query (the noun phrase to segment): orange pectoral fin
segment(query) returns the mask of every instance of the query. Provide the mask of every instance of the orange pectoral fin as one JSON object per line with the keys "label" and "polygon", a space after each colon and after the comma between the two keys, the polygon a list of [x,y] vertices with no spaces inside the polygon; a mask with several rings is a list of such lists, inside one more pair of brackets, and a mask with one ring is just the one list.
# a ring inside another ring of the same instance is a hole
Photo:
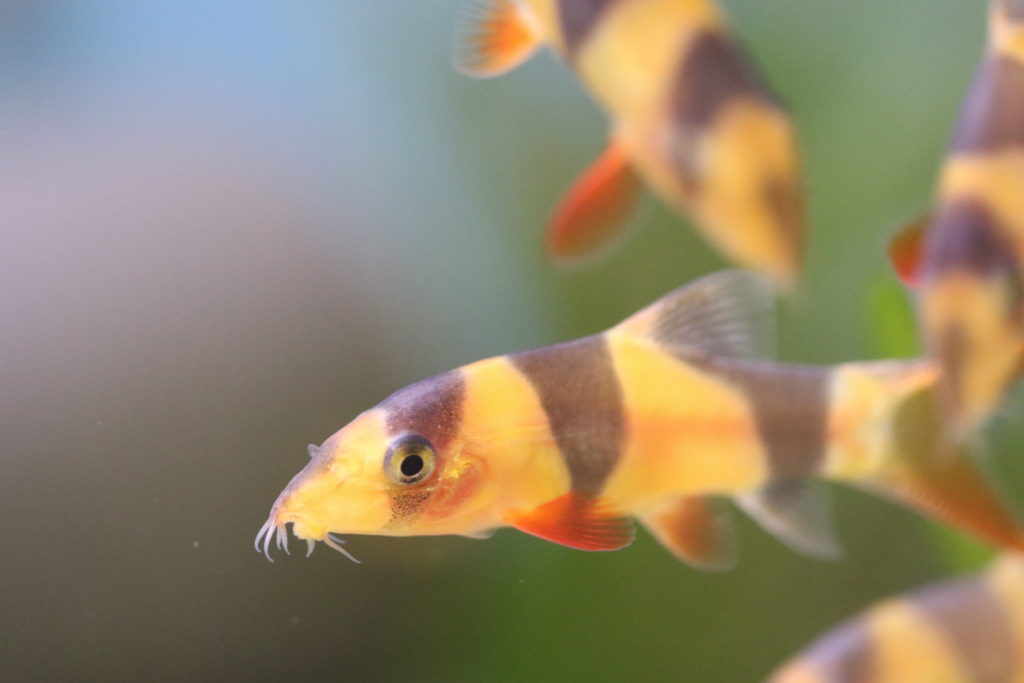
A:
{"label": "orange pectoral fin", "polygon": [[573,548],[591,551],[602,551],[617,550],[630,544],[635,536],[634,524],[604,500],[576,492],[571,492],[528,511],[516,511],[508,513],[504,518],[505,523],[526,533]]}
{"label": "orange pectoral fin", "polygon": [[551,258],[558,262],[568,262],[592,255],[618,234],[630,213],[641,184],[622,145],[613,140],[602,154],[577,180],[565,195],[551,217],[546,238],[547,250]]}
{"label": "orange pectoral fin", "polygon": [[925,232],[931,220],[931,215],[925,215],[916,219],[897,232],[891,240],[888,249],[890,260],[897,275],[906,286],[913,288],[918,284],[921,261],[921,256]]}
{"label": "orange pectoral fin", "polygon": [[527,59],[540,45],[540,30],[529,9],[523,4],[514,0],[473,0],[466,5],[457,25],[453,50],[454,65],[459,72],[473,77],[484,78],[500,75],[514,68]]}

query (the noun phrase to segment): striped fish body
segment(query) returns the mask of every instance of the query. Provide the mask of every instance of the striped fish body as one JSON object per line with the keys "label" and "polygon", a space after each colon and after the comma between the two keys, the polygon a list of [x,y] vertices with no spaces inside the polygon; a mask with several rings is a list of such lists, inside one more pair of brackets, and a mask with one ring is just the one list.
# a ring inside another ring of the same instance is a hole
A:
{"label": "striped fish body", "polygon": [[[565,60],[612,118],[611,146],[619,162],[632,168],[669,206],[692,215],[705,237],[736,263],[761,270],[783,286],[793,285],[800,266],[803,238],[803,215],[797,147],[790,119],[730,35],[722,15],[712,0],[526,0],[518,5],[521,21],[531,28],[537,44],[547,44]],[[595,193],[629,193],[608,180],[609,163],[602,163],[586,174],[567,196],[552,222],[548,245],[553,256],[575,258],[582,241],[588,251],[615,232],[599,219],[617,211]],[[586,203],[601,202],[600,217],[586,211]],[[499,42],[470,42],[478,51]],[[494,6],[513,6],[509,0],[495,0]],[[486,18],[477,24],[497,32]],[[588,242],[596,230],[608,233]]]}
{"label": "striped fish body", "polygon": [[891,390],[902,382],[930,381],[934,374],[926,365],[853,365],[836,368],[782,365],[744,359],[710,357],[691,350],[669,350],[650,340],[615,331],[556,346],[477,362],[458,371],[466,389],[461,428],[469,441],[499,445],[485,448],[490,468],[507,468],[499,478],[508,483],[496,510],[531,509],[573,490],[602,497],[617,509],[636,515],[670,497],[712,494],[735,496],[754,492],[775,481],[824,475],[829,469],[838,476],[859,477],[876,464],[880,451],[865,424],[874,419],[880,428],[891,415]]}
{"label": "striped fish body", "polygon": [[884,683],[1007,683],[1024,681],[1024,564],[1019,557],[1007,555],[1000,558],[984,573],[968,578],[938,583],[906,595],[887,600],[832,630],[784,665],[769,679],[770,683],[831,683],[837,681]]}
{"label": "striped fish body", "polygon": [[677,556],[700,567],[728,567],[733,558],[732,533],[723,500],[734,499],[765,528],[798,550],[825,556],[837,553],[816,479],[842,480],[901,499],[999,544],[1020,544],[1019,532],[965,458],[935,458],[938,419],[931,393],[937,375],[930,363],[900,361],[820,367],[785,365],[750,358],[768,335],[771,287],[754,275],[726,271],[678,290],[605,333],[550,347],[483,360],[403,389],[331,437],[275,502],[263,536],[265,543],[289,522],[300,539],[324,540],[329,532],[395,535],[479,534],[507,525],[552,541],[587,550],[615,550],[633,539],[632,517],[640,520]]}
{"label": "striped fish body", "polygon": [[998,0],[992,4],[988,48],[970,87],[941,177],[938,210],[925,237],[920,268],[919,314],[925,339],[945,370],[944,396],[960,436],[973,432],[996,408],[1010,382],[1018,375],[1024,334],[1024,112],[1024,9],[1015,0]]}

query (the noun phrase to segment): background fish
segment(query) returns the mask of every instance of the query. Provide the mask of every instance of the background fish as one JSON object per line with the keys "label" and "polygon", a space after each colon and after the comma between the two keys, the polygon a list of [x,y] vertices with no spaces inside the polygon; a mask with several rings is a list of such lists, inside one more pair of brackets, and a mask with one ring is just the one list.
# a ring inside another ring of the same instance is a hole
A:
{"label": "background fish", "polygon": [[940,181],[939,204],[934,217],[911,226],[894,240],[891,253],[901,278],[918,288],[918,312],[926,343],[944,369],[943,396],[957,434],[964,437],[980,426],[998,405],[1010,383],[1019,375],[1024,337],[1024,95],[1024,4],[1016,0],[996,0],[991,6],[988,47],[967,94]]}
{"label": "background fish", "polygon": [[799,271],[803,245],[803,212],[795,134],[787,114],[733,39],[716,4],[708,0],[478,0],[467,5],[456,37],[455,62],[461,72],[484,78],[504,73],[529,57],[542,44],[561,55],[612,118],[609,147],[568,192],[553,215],[546,239],[549,254],[557,260],[579,259],[606,244],[622,227],[642,178],[670,206],[690,214],[706,238],[734,262],[764,271],[780,285],[793,285]]}
{"label": "background fish", "polygon": [[1024,680],[1024,559],[1009,554],[1000,558],[985,572],[969,578],[940,582],[900,597],[889,599],[831,630],[775,672],[768,683],[820,683],[844,681],[850,683],[1007,683]]}
{"label": "background fish", "polygon": [[937,373],[929,361],[889,361],[821,367],[778,364],[750,359],[770,340],[771,288],[757,275],[735,271],[710,276],[670,294],[605,333],[549,347],[487,359],[401,389],[329,438],[277,499],[255,545],[269,555],[270,543],[286,544],[288,523],[298,538],[340,547],[330,533],[481,536],[503,525],[583,550],[615,550],[631,543],[634,532],[632,518],[638,518],[672,553],[696,566],[719,569],[732,565],[735,545],[724,499],[733,499],[767,530],[797,550],[828,558],[839,554],[816,478],[842,481],[891,497],[998,545],[1024,549],[1024,536],[963,453],[934,457],[943,448],[933,393]]}

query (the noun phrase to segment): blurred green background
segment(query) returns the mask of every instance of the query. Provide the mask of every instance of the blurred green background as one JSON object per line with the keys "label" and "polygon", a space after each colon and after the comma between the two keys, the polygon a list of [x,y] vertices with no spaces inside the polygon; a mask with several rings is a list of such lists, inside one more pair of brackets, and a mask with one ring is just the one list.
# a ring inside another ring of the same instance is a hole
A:
{"label": "blurred green background", "polygon": [[[878,598],[985,562],[986,551],[877,498],[834,489],[845,560],[829,564],[798,557],[744,519],[736,571],[705,575],[678,564],[645,535],[623,552],[587,555],[506,530],[489,540],[349,538],[361,566],[321,547],[309,561],[286,557],[271,565],[252,550],[252,540],[278,491],[306,461],[305,444],[320,442],[362,410],[412,381],[483,357],[564,340],[605,328],[674,287],[722,265],[683,221],[649,199],[624,250],[591,269],[567,272],[550,269],[540,252],[541,223],[563,189],[604,144],[606,121],[565,67],[547,53],[499,81],[475,82],[455,75],[448,61],[456,1],[169,2],[6,0],[0,7],[0,511],[10,535],[0,561],[0,676],[5,680],[623,680],[754,681],[827,627]],[[917,343],[905,296],[883,256],[888,233],[926,207],[963,91],[983,47],[985,3],[959,0],[732,0],[724,3],[763,71],[794,112],[803,146],[812,230],[804,292],[781,307],[780,354],[786,360],[824,363],[916,353]],[[1019,501],[1024,427],[1002,419],[984,439],[985,460]]]}

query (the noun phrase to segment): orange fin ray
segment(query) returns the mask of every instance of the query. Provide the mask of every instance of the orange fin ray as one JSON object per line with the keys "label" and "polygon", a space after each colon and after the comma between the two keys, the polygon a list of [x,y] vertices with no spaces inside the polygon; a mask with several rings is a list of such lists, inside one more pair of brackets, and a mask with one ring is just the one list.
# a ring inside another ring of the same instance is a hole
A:
{"label": "orange fin ray", "polygon": [[914,220],[895,233],[890,241],[888,248],[888,254],[894,270],[901,281],[908,287],[913,288],[918,285],[920,276],[921,260],[925,234],[932,217],[926,214]]}
{"label": "orange fin ray", "polygon": [[673,498],[651,510],[642,517],[643,523],[665,548],[679,559],[698,569],[722,571],[734,568],[736,560],[736,536],[730,513],[724,500],[710,496],[687,496],[680,498]]}
{"label": "orange fin ray", "polygon": [[510,71],[530,57],[540,45],[541,36],[538,24],[528,8],[515,0],[472,0],[464,8],[456,27],[453,49],[453,61],[456,69],[463,74],[478,78],[494,77]]}
{"label": "orange fin ray", "polygon": [[605,500],[579,492],[573,491],[527,511],[516,511],[506,514],[503,521],[519,530],[555,543],[582,550],[595,551],[617,550],[630,544],[635,536],[635,530],[632,521],[625,517]]}
{"label": "orange fin ray", "polygon": [[631,212],[642,185],[622,145],[613,140],[597,160],[590,165],[565,194],[551,216],[546,237],[547,252],[554,261],[567,263],[593,256],[620,234]]}

